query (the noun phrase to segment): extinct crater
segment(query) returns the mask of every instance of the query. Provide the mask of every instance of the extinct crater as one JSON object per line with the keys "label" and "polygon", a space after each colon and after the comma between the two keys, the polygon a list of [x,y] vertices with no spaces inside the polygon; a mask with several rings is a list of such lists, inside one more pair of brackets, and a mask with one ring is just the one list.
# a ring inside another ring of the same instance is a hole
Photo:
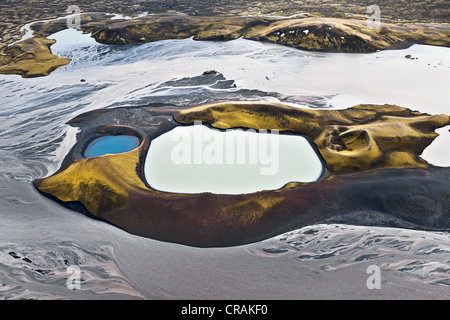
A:
{"label": "extinct crater", "polygon": [[[81,15],[80,31],[90,34],[99,43],[110,45],[136,44],[168,39],[183,39],[192,37],[199,41],[224,41],[237,39],[241,37],[250,40],[269,42],[305,50],[333,52],[348,52],[359,53],[374,52],[378,50],[405,48],[413,44],[424,44],[450,47],[450,29],[437,25],[424,25],[414,24],[401,26],[383,22],[380,29],[368,27],[365,20],[310,17],[279,18],[263,16],[198,16],[182,14],[155,14],[128,20],[122,19],[111,19],[113,15],[101,13],[86,13]],[[46,76],[57,68],[68,64],[71,60],[58,58],[51,53],[52,40],[46,39],[50,35],[67,28],[67,19],[59,19],[45,22],[37,22],[31,25],[32,37],[9,46],[0,47],[0,67],[0,73],[15,73],[25,77]]]}
{"label": "extinct crater", "polygon": [[[297,108],[279,103],[257,102],[225,102],[189,108],[163,107],[120,108],[91,111],[75,118],[68,123],[80,129],[76,143],[63,162],[60,170],[50,177],[35,180],[34,185],[43,194],[67,206],[117,226],[133,234],[159,240],[203,247],[232,246],[258,241],[307,225],[337,221],[357,224],[414,228],[429,230],[450,230],[450,168],[434,167],[419,156],[436,136],[435,129],[450,124],[449,115],[430,115],[393,105],[360,105],[344,110],[311,110]],[[161,192],[150,187],[143,175],[144,160],[152,140],[178,126],[189,125],[198,120],[217,129],[240,128],[278,130],[307,137],[323,161],[326,170],[319,181],[308,183],[292,182],[277,190],[269,190],[246,194],[230,195],[206,193],[190,194]],[[124,153],[85,158],[83,152],[88,142],[100,135],[131,134],[139,138],[140,144],[136,149]],[[139,119],[139,126],[132,120]]]}

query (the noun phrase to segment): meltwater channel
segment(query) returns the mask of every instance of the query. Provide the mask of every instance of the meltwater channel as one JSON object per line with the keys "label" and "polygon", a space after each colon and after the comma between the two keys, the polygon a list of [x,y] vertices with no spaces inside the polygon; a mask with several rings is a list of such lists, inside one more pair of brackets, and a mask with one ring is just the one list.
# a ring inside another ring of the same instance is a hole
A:
{"label": "meltwater channel", "polygon": [[[232,299],[359,298],[449,298],[450,238],[449,233],[388,228],[366,227],[332,223],[310,226],[245,246],[203,249],[161,242],[131,235],[115,227],[69,210],[39,194],[31,185],[32,180],[50,175],[56,171],[76,139],[76,130],[66,125],[67,121],[86,111],[124,106],[156,106],[164,104],[191,106],[226,100],[248,100],[281,101],[302,108],[347,108],[360,103],[395,104],[428,113],[449,113],[450,93],[447,88],[450,69],[450,48],[415,45],[407,49],[363,54],[315,53],[241,39],[225,42],[199,42],[192,39],[160,41],[143,45],[111,46],[97,44],[93,39],[74,30],[65,30],[53,35],[58,42],[51,47],[55,54],[73,59],[70,64],[43,78],[26,79],[13,75],[0,75],[1,100],[0,115],[0,298],[9,299]],[[424,159],[441,166],[450,166],[449,159],[449,128],[443,128],[435,141],[423,154]],[[382,271],[382,290],[367,290],[367,267],[378,264]],[[81,272],[80,290],[69,290],[67,284],[69,266],[78,266]],[[207,70],[217,70],[216,77],[200,77]],[[419,59],[404,59],[407,53]]]}

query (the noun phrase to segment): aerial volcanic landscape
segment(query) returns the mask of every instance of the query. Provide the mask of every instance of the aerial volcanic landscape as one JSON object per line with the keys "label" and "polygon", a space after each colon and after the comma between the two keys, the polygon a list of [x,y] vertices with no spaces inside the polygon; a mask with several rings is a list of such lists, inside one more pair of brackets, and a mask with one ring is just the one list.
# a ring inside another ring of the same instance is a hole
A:
{"label": "aerial volcanic landscape", "polygon": [[[3,2],[0,7],[6,23],[0,27],[0,85],[3,94],[0,112],[0,192],[1,196],[0,297],[10,299],[390,299],[398,298],[448,299],[450,222],[450,98],[447,86],[450,73],[450,7],[445,1],[420,2],[404,5],[388,0],[375,5],[365,1],[272,1],[150,2],[132,1],[86,3],[38,2]],[[371,270],[378,270],[376,285],[370,284]]]}

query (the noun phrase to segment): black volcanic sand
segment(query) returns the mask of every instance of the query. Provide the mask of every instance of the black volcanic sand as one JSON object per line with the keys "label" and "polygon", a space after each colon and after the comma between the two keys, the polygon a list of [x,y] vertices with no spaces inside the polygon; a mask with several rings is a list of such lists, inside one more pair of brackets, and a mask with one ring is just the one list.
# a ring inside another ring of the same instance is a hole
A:
{"label": "black volcanic sand", "polygon": [[[288,188],[280,191],[265,191],[257,194],[261,198],[283,197],[283,203],[270,209],[255,223],[245,223],[237,219],[236,213],[222,223],[218,223],[215,210],[219,208],[227,208],[241,202],[248,203],[247,195],[232,196],[208,194],[171,196],[163,193],[130,191],[131,201],[123,208],[102,212],[99,217],[134,234],[160,240],[202,247],[231,246],[264,240],[282,233],[309,225],[327,222],[343,222],[351,224],[395,227],[439,231],[450,231],[450,169],[431,166],[425,168],[393,169],[384,169],[348,174],[338,174],[317,182]],[[97,128],[118,125],[132,127],[149,141],[179,125],[171,116],[178,110],[172,107],[148,108],[124,108],[97,110],[83,114],[69,122],[72,126],[82,128],[77,137],[77,143],[68,154],[59,172],[63,173],[76,160],[82,159],[84,148],[95,138],[101,135]],[[56,172],[56,181],[60,180],[65,185],[52,190],[57,193],[71,187],[69,181],[73,177],[64,175],[58,179]],[[62,204],[91,216],[79,202],[63,202]],[[38,179],[34,183],[40,189],[43,180]],[[103,189],[98,189],[88,191],[95,195]],[[140,161],[143,167],[145,154],[141,154]],[[249,211],[245,210],[239,214],[248,216]],[[103,181],[98,176],[95,181]],[[103,159],[98,159],[101,166]]]}
{"label": "black volcanic sand", "polygon": [[[0,177],[0,254],[2,291],[0,298],[11,299],[239,299],[428,299],[449,300],[448,275],[445,271],[448,265],[448,234],[398,229],[336,225],[320,225],[308,227],[257,243],[238,247],[201,249],[157,241],[132,235],[108,224],[88,218],[43,197],[27,182]],[[69,275],[65,271],[69,265],[78,265],[87,281],[81,282],[81,290],[67,290],[66,283]],[[381,289],[368,290],[366,283],[369,276],[367,268],[371,265],[381,266]]]}

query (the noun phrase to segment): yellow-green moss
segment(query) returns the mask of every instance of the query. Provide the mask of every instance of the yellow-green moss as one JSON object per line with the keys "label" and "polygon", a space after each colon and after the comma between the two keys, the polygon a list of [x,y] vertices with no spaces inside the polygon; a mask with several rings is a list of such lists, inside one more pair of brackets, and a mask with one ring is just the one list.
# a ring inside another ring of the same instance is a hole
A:
{"label": "yellow-green moss", "polygon": [[25,78],[49,75],[53,71],[62,66],[69,64],[71,60],[66,58],[60,58],[51,53],[50,46],[56,42],[54,40],[43,38],[35,38],[33,37],[13,45],[4,50],[4,55],[9,56],[10,58],[6,66],[0,67],[0,74],[18,74]]}
{"label": "yellow-green moss", "polygon": [[317,145],[318,149],[331,173],[336,174],[358,172],[384,168],[421,168],[429,165],[418,156],[434,139],[437,135],[434,130],[449,124],[449,115],[429,115],[393,105],[376,106],[372,105],[361,105],[342,110],[313,110],[296,108],[276,103],[246,102],[226,102],[182,110],[174,116],[178,122],[188,124],[198,120],[207,123],[214,127],[221,129],[242,127],[257,129],[277,129],[281,131],[290,131],[306,135]]}

